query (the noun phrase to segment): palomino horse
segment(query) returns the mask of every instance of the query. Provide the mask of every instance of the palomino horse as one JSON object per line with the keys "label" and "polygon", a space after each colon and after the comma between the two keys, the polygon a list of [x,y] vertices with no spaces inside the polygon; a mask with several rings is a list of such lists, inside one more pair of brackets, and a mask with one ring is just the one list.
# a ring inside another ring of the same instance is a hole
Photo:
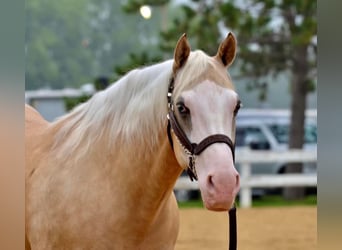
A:
{"label": "palomino horse", "polygon": [[176,180],[184,169],[190,168],[191,177],[198,180],[203,202],[207,209],[217,211],[227,211],[232,205],[239,188],[239,176],[234,166],[233,145],[235,130],[235,116],[239,107],[239,100],[227,71],[228,66],[234,61],[236,49],[236,40],[230,32],[219,47],[216,55],[211,57],[200,51],[190,52],[190,47],[185,34],[180,38],[176,46],[173,59],[154,65],[140,69],[133,70],[107,89],[96,94],[88,101],[54,122],[48,123],[31,107],[26,105],[26,249],[158,249],[174,249],[178,233],[179,221],[178,209],[173,190]]}

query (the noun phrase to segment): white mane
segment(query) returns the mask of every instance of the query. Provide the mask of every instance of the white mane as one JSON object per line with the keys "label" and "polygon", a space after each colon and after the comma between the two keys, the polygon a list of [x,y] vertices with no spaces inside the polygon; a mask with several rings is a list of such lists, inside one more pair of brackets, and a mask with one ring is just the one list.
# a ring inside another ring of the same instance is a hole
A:
{"label": "white mane", "polygon": [[[86,154],[91,146],[100,141],[103,148],[107,146],[111,147],[116,144],[142,147],[146,150],[155,148],[159,139],[161,129],[166,128],[167,100],[166,96],[169,81],[172,74],[172,66],[173,60],[169,60],[162,63],[131,71],[115,83],[105,90],[97,93],[91,99],[75,108],[68,114],[62,117],[50,126],[57,130],[54,145],[54,150],[58,157],[67,157],[73,154],[77,149],[79,157]],[[205,61],[209,61],[208,56],[201,52],[192,52],[182,72],[186,72],[188,66],[191,73],[186,75],[191,77],[195,77],[205,70]]]}

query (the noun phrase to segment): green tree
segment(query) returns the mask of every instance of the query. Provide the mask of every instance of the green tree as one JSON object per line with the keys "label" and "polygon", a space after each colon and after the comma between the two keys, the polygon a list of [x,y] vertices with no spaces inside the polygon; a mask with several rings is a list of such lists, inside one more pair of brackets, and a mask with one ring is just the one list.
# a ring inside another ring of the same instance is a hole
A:
{"label": "green tree", "polygon": [[[307,94],[315,88],[316,72],[316,57],[317,45],[315,39],[317,36],[317,19],[316,15],[317,1],[307,0],[298,1],[294,0],[285,0],[281,1],[271,0],[258,1],[254,0],[247,3],[246,6],[238,8],[230,2],[222,5],[221,9],[221,13],[226,16],[225,23],[235,29],[238,35],[240,43],[240,53],[238,55],[242,62],[240,69],[242,74],[249,76],[255,79],[256,86],[260,86],[260,80],[264,76],[272,74],[275,77],[284,72],[288,74],[291,84],[291,111],[292,111],[289,142],[289,148],[302,148],[304,143],[304,125]],[[299,199],[303,197],[304,193],[304,188],[284,188],[284,195],[286,199]],[[302,172],[302,164],[288,164],[285,170],[286,173]],[[238,13],[232,15],[229,13]]]}
{"label": "green tree", "polygon": [[54,1],[30,0],[26,2],[26,32],[25,36],[26,46],[26,76],[27,88],[30,89],[46,86],[53,88],[61,88],[66,85],[72,85],[69,83],[80,83],[88,80],[87,74],[90,70],[91,55],[83,46],[82,41],[85,31],[79,24],[86,22],[86,15],[85,0],[66,1],[68,0]]}
{"label": "green tree", "polygon": [[146,21],[139,15],[127,16],[122,10],[120,1],[108,0],[93,1],[89,0],[76,0],[70,1],[66,0],[56,1],[34,0],[26,0],[26,25],[25,44],[26,66],[26,89],[35,89],[43,87],[57,88],[70,87],[77,87],[100,76],[104,76],[114,80],[116,76],[112,68],[126,62],[129,58],[127,51],[137,53],[147,46],[151,47],[153,37],[158,34],[159,16],[155,14],[150,20]]}
{"label": "green tree", "polygon": [[[221,0],[212,1],[198,0],[183,2],[177,7],[177,13],[166,29],[160,32],[160,50],[171,53],[180,34],[186,33],[196,48],[202,49],[211,54],[216,53],[216,47],[225,30],[232,30],[237,36],[239,50],[237,57],[238,61],[232,66],[238,69],[240,75],[251,82],[249,88],[260,91],[260,98],[267,98],[267,87],[264,83],[266,77],[271,75],[275,78],[280,74],[287,74],[291,82],[291,93],[292,97],[291,106],[292,111],[289,144],[289,148],[302,148],[304,141],[304,123],[307,94],[315,88],[316,74],[316,56],[317,46],[315,40],[317,36],[317,20],[316,16],[317,2],[312,0],[248,0],[244,1],[234,0],[227,1]],[[137,11],[142,4],[158,5],[167,4],[171,7],[170,1],[136,0],[128,0],[125,8],[131,12]],[[287,199],[297,199],[303,197],[303,189],[297,188],[286,188],[284,194]],[[302,172],[301,164],[289,164],[284,172]]]}

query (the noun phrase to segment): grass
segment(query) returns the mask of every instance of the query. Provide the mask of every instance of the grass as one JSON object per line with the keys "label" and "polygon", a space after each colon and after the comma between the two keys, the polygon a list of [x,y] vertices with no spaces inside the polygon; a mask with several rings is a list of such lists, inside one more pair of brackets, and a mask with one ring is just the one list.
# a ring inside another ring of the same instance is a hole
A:
{"label": "grass", "polygon": [[[283,197],[279,195],[266,195],[259,198],[253,199],[252,203],[252,207],[270,207],[291,206],[316,206],[317,204],[317,196],[315,195],[306,196],[303,200],[294,201],[290,201],[283,199]],[[202,208],[204,207],[201,199],[197,199],[199,200],[195,200],[178,202],[179,207],[182,208]],[[239,202],[237,199],[237,205],[239,208]]]}
{"label": "grass", "polygon": [[184,201],[179,201],[178,204],[179,208],[204,208],[203,203],[201,199],[196,200]]}
{"label": "grass", "polygon": [[294,201],[285,200],[282,196],[278,195],[266,195],[268,196],[263,196],[257,199],[254,199],[252,203],[253,207],[257,207],[274,206],[274,207],[281,206],[293,206],[302,205],[300,206],[307,205],[311,205],[316,206],[317,204],[317,196],[315,195],[311,195],[306,197],[302,200],[298,200]]}

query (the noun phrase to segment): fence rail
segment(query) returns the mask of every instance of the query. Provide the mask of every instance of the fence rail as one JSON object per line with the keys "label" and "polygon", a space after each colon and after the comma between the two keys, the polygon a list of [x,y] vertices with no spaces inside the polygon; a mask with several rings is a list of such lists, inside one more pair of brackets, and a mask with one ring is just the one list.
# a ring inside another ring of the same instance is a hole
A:
{"label": "fence rail", "polygon": [[[252,188],[260,187],[264,188],[287,187],[313,187],[317,186],[317,174],[306,174],[302,173],[296,174],[287,174],[277,175],[273,174],[253,175],[251,173],[251,165],[257,163],[288,162],[288,163],[299,162],[305,163],[308,162],[317,162],[317,151],[307,151],[292,149],[284,152],[264,151],[260,151],[250,150],[249,147],[236,152],[236,163],[240,163],[240,206],[245,208],[251,206],[252,202]],[[175,189],[180,190],[195,190],[199,189],[197,182],[190,182],[188,178],[184,177],[180,177],[176,184]]]}

